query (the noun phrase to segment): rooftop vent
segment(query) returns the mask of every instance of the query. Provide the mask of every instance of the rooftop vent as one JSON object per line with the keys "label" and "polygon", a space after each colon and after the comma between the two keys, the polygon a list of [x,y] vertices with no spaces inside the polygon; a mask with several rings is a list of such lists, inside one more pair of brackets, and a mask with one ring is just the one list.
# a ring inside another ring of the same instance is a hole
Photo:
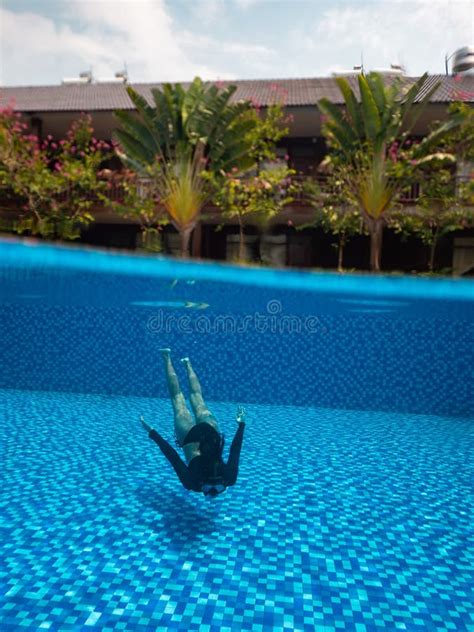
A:
{"label": "rooftop vent", "polygon": [[62,78],[62,84],[88,84],[92,83],[93,79],[91,71],[86,71],[80,73],[78,77]]}
{"label": "rooftop vent", "polygon": [[123,84],[127,83],[128,79],[128,74],[126,69],[116,72],[114,76],[110,77],[102,77],[95,80],[93,76],[91,71],[81,72],[78,77],[71,77],[62,79],[62,84],[81,84],[104,83]]}
{"label": "rooftop vent", "polygon": [[[406,71],[404,67],[400,64],[391,64],[389,68],[377,68],[373,71],[379,73],[386,75],[405,75]],[[339,71],[333,72],[334,76],[347,76],[360,74],[364,74],[365,70],[364,65],[355,65],[352,70],[343,71]]]}
{"label": "rooftop vent", "polygon": [[455,51],[454,56],[453,62],[452,69],[453,74],[464,73],[474,74],[474,46],[465,46]]}
{"label": "rooftop vent", "polygon": [[389,68],[376,68],[375,71],[376,72],[387,75],[405,75],[406,72],[404,67],[400,64],[391,64]]}
{"label": "rooftop vent", "polygon": [[128,75],[127,70],[121,70],[123,71],[116,72],[114,76],[110,77],[98,78],[97,81],[99,83],[106,83],[123,84],[127,83],[128,79]]}

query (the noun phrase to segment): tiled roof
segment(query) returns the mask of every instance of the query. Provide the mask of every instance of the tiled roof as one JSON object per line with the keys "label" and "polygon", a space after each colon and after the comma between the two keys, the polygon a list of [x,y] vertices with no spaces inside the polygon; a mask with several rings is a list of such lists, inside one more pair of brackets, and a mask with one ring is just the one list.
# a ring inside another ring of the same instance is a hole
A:
{"label": "tiled roof", "polygon": [[[0,107],[12,103],[16,110],[24,112],[81,111],[112,111],[116,109],[133,109],[124,84],[106,83],[93,83],[91,84],[73,84],[53,86],[11,87],[0,88]],[[264,80],[240,80],[228,82],[221,82],[217,85],[226,85],[230,83],[237,85],[237,90],[234,96],[235,100],[247,99],[264,106],[277,102],[282,102],[289,106],[302,106],[315,105],[323,97],[329,98],[333,103],[342,104],[343,100],[334,78],[321,78]],[[438,81],[442,84],[430,100],[436,103],[447,103],[458,100],[474,102],[474,76],[456,76],[434,75],[429,77],[422,91],[421,96]],[[162,85],[158,83],[139,83],[131,85],[151,103],[152,99],[151,90]],[[353,87],[357,86],[357,76],[350,76],[349,80]],[[417,79],[403,76],[403,81],[409,84]]]}

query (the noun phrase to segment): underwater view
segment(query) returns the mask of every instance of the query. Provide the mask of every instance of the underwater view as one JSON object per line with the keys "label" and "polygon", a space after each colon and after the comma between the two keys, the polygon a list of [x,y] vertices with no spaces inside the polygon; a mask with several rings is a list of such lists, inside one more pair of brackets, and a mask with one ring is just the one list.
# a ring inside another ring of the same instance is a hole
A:
{"label": "underwater view", "polygon": [[[1,438],[3,473],[1,489],[0,630],[320,630],[474,630],[473,478],[474,474],[474,293],[472,281],[284,271],[204,264],[11,241],[0,242],[0,321],[3,334],[0,385]],[[226,462],[236,430],[245,422],[236,482],[214,497],[185,488],[168,458],[141,426],[153,428],[184,458],[173,423],[176,405],[162,349],[168,349],[181,390],[195,413],[186,357],[199,377],[205,403],[225,438],[222,456]]]}

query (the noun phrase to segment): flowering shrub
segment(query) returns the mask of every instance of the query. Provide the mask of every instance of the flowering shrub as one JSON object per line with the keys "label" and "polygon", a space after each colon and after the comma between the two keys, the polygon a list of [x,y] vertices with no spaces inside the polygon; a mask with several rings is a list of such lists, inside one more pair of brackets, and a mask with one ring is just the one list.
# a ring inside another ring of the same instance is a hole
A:
{"label": "flowering shrub", "polygon": [[439,150],[424,159],[410,160],[408,170],[413,169],[412,179],[420,185],[420,196],[414,209],[407,210],[400,208],[394,210],[388,217],[388,225],[403,235],[416,235],[428,248],[428,256],[427,267],[430,272],[434,271],[437,245],[442,237],[457,230],[474,227],[474,215],[465,198],[456,187],[456,181],[454,177],[455,163],[454,155]]}
{"label": "flowering shrub", "polygon": [[142,236],[142,247],[147,250],[155,252],[161,251],[161,235],[162,227],[169,223],[161,203],[160,193],[156,179],[151,172],[154,167],[150,167],[150,173],[145,177],[130,169],[125,168],[120,171],[110,172],[108,176],[108,187],[121,191],[118,199],[108,201],[108,206],[112,211],[125,218],[137,221],[140,225]]}
{"label": "flowering shrub", "polygon": [[205,174],[213,192],[212,201],[221,210],[224,219],[236,218],[239,224],[240,237],[239,252],[239,259],[243,259],[244,247],[244,228],[248,217],[263,232],[271,221],[285,206],[292,202],[297,192],[297,186],[292,179],[296,172],[287,166],[286,161],[277,160],[276,146],[278,142],[288,134],[289,119],[285,115],[281,103],[276,103],[266,109],[265,115],[261,113],[259,107],[255,105],[245,115],[253,124],[246,137],[249,148],[249,155],[252,159],[253,168],[242,172],[236,168],[217,174]]}
{"label": "flowering shrub", "polygon": [[333,235],[338,240],[332,245],[337,249],[338,259],[338,271],[344,271],[344,250],[349,241],[355,236],[367,233],[363,220],[355,202],[346,194],[344,183],[341,173],[341,168],[335,168],[333,163],[327,171],[324,191],[314,182],[309,181],[304,184],[302,194],[307,203],[316,210],[310,222],[298,226],[298,231],[311,227],[321,227],[325,232]]}
{"label": "flowering shrub", "polygon": [[112,155],[110,145],[94,138],[90,115],[83,115],[71,125],[66,138],[58,141],[49,135],[41,141],[35,134],[28,134],[28,126],[19,115],[10,107],[0,110],[0,186],[21,202],[13,229],[20,233],[26,232],[51,239],[75,239],[79,237],[81,228],[94,220],[90,212],[93,205],[99,201],[104,201],[108,183],[101,177],[100,164]]}
{"label": "flowering shrub", "polygon": [[296,190],[296,185],[292,183],[291,177],[295,172],[284,165],[280,165],[273,168],[259,171],[256,175],[248,174],[237,178],[235,173],[228,173],[224,179],[214,186],[215,194],[213,200],[216,206],[221,209],[223,218],[237,218],[239,224],[240,236],[239,259],[243,259],[244,247],[244,229],[247,219],[251,216],[252,222],[264,231],[270,222],[282,209],[293,201]]}
{"label": "flowering shrub", "polygon": [[254,162],[258,165],[265,161],[273,161],[276,157],[275,149],[278,142],[287,135],[289,130],[288,126],[291,121],[291,116],[285,115],[282,104],[278,103],[266,108],[265,114],[261,114],[260,106],[253,104],[253,107],[245,116],[254,122],[253,126],[247,134],[246,139],[249,145],[250,149],[249,153]]}

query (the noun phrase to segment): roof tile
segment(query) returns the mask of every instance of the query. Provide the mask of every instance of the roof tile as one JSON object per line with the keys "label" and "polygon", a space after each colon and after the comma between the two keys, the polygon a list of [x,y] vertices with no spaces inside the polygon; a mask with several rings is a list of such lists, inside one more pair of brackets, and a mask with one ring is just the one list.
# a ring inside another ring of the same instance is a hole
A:
{"label": "roof tile", "polygon": [[[133,105],[126,92],[126,85],[111,83],[94,83],[90,84],[70,84],[54,86],[14,87],[0,87],[0,106],[12,104],[15,109],[22,112],[85,111],[111,111],[117,109],[133,109]],[[324,96],[336,104],[342,104],[343,100],[334,77],[320,78],[264,80],[240,80],[217,83],[222,86],[234,84],[238,87],[233,100],[249,100],[264,107],[276,102],[283,103],[288,106],[314,106]],[[419,95],[420,99],[437,81],[440,85],[429,101],[435,103],[447,103],[458,100],[474,103],[474,75],[459,76],[431,75]],[[130,84],[152,104],[151,90],[164,84],[157,83],[138,83]],[[408,85],[416,81],[414,77],[401,77],[402,81]],[[348,77],[352,86],[357,89],[357,77],[353,75]],[[385,81],[393,81],[393,77],[387,77]]]}

